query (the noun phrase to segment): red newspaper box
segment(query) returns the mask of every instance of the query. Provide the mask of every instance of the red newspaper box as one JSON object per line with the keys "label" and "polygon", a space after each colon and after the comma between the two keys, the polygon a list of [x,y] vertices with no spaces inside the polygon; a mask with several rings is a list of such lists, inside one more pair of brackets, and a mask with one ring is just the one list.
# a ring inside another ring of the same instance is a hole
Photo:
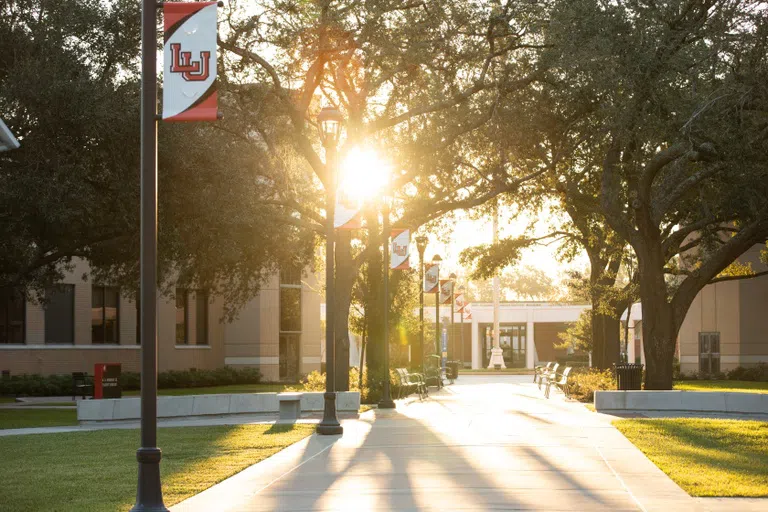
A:
{"label": "red newspaper box", "polygon": [[121,372],[121,363],[97,363],[94,368],[94,399],[111,398],[122,398],[122,392],[119,380]]}

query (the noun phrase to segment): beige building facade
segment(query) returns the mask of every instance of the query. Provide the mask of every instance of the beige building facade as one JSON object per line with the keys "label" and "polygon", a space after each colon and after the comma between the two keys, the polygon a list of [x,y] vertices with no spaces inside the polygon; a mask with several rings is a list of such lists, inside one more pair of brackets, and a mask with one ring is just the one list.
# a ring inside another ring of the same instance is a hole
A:
{"label": "beige building facade", "polygon": [[[233,322],[222,322],[223,303],[220,298],[210,296],[203,290],[177,288],[172,296],[158,295],[158,371],[191,369],[212,369],[226,366],[259,368],[266,381],[296,381],[301,375],[320,368],[320,296],[314,274],[284,272],[270,277],[258,296],[247,303]],[[96,363],[121,363],[123,371],[139,372],[141,348],[136,301],[116,288],[102,285],[81,277],[89,274],[88,262],[78,261],[60,285],[50,290],[45,305],[22,300],[8,292],[0,296],[0,370],[16,374],[65,374],[78,371],[92,373]]]}

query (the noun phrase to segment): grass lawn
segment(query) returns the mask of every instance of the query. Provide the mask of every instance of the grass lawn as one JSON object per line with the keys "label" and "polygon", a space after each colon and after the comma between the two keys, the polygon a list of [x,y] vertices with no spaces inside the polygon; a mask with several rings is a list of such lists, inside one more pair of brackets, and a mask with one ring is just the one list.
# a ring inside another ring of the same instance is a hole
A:
{"label": "grass lawn", "polygon": [[[61,511],[127,511],[135,501],[137,467],[135,452],[139,444],[139,430],[103,430],[87,432],[17,436],[0,438],[0,451],[3,455],[0,467],[0,479],[3,483],[2,498],[2,511],[38,511],[54,509]],[[201,491],[311,434],[315,425],[291,425],[255,425],[167,428],[158,429],[158,443],[164,453],[161,468],[165,505],[170,506]]]}
{"label": "grass lawn", "polygon": [[62,402],[37,402],[29,404],[30,407],[38,406],[55,407],[75,407],[77,402],[71,401],[64,401]]}
{"label": "grass lawn", "polygon": [[13,403],[15,402],[15,398],[11,397],[0,397],[0,404],[5,403]]}
{"label": "grass lawn", "polygon": [[9,409],[0,409],[0,429],[8,429],[38,427],[59,426],[78,425],[76,409],[33,409],[11,408]]}
{"label": "grass lawn", "polygon": [[768,497],[768,422],[715,419],[676,418],[672,419],[630,419],[616,420],[612,423],[664,472],[692,496],[723,497]]}
{"label": "grass lawn", "polygon": [[757,393],[768,393],[768,382],[741,381],[729,380],[692,380],[690,381],[676,381],[673,386],[675,390],[696,391],[714,391],[718,392],[727,391]]}
{"label": "grass lawn", "polygon": [[[207,387],[167,389],[158,389],[159,395],[173,396],[186,395],[211,394],[248,393],[273,392],[281,392],[292,384],[266,383],[264,384],[249,384]],[[123,392],[123,396],[140,396],[140,390],[132,390]]]}

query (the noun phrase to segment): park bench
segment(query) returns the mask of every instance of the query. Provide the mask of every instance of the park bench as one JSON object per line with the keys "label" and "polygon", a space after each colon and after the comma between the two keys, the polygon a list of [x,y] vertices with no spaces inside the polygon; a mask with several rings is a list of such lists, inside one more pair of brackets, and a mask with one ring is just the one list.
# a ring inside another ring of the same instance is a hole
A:
{"label": "park bench", "polygon": [[87,395],[93,396],[93,382],[86,372],[72,372],[72,389],[73,401],[75,401],[78,394],[82,395],[80,396],[85,400]]}
{"label": "park bench", "polygon": [[561,388],[567,399],[569,395],[567,383],[568,376],[572,368],[570,367],[566,367],[561,374],[551,373],[547,378],[547,382],[545,392],[545,396],[548,400],[550,393],[550,389],[552,385],[554,385]]}
{"label": "park bench", "polygon": [[534,375],[533,382],[536,383],[537,379],[541,373],[545,371],[549,371],[550,368],[552,364],[552,362],[547,362],[546,365],[539,365],[535,366],[534,371]]}
{"label": "park bench", "polygon": [[425,381],[427,386],[433,385],[440,389],[443,387],[443,381],[440,356],[436,355],[429,355],[427,360],[425,362]]}
{"label": "park bench", "polygon": [[297,420],[300,416],[301,408],[300,404],[301,398],[301,393],[278,393],[279,411],[279,420]]}
{"label": "park bench", "polygon": [[401,398],[413,392],[418,392],[420,399],[425,398],[428,394],[427,386],[423,375],[419,373],[412,373],[404,368],[397,368],[396,370],[400,383],[400,392],[398,398]]}
{"label": "park bench", "polygon": [[539,373],[535,375],[535,379],[537,378],[538,386],[540,390],[543,382],[547,380],[550,375],[556,374],[560,363],[555,363],[549,368],[545,368]]}

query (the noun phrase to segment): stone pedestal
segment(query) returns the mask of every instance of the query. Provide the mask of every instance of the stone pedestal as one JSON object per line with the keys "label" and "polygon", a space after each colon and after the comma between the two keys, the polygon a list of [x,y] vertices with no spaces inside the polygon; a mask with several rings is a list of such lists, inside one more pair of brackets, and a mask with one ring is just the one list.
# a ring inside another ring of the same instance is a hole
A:
{"label": "stone pedestal", "polygon": [[488,369],[494,369],[498,367],[502,369],[506,368],[503,357],[503,352],[501,348],[496,347],[491,349],[491,355],[489,364]]}

